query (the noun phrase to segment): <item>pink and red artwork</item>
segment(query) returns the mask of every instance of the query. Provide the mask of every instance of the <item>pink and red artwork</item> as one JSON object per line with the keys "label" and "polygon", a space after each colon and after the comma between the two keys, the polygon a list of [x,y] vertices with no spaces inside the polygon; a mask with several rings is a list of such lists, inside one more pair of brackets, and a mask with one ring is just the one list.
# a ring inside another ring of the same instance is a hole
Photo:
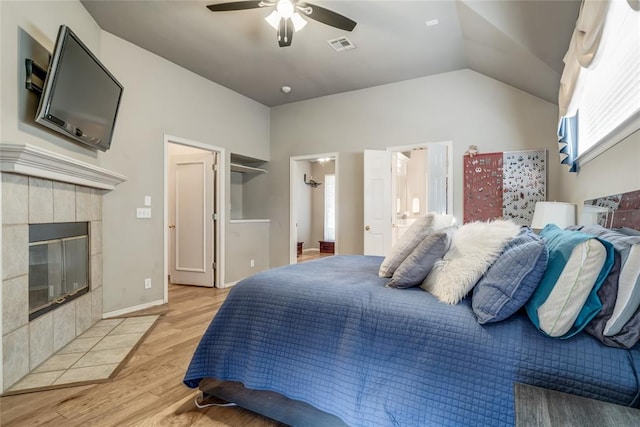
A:
{"label": "pink and red artwork", "polygon": [[503,217],[503,153],[486,153],[473,156],[467,156],[463,158],[464,184],[463,197],[464,223],[494,219]]}

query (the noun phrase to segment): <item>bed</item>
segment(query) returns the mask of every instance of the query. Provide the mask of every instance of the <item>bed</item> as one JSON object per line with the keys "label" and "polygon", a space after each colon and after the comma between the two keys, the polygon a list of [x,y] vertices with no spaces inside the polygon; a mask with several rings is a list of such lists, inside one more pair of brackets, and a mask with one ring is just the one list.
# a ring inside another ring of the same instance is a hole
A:
{"label": "bed", "polygon": [[396,289],[385,287],[388,280],[377,276],[383,258],[370,256],[335,256],[261,272],[240,282],[231,291],[200,342],[184,378],[185,384],[291,425],[410,426],[437,425],[475,425],[498,426],[514,424],[514,383],[523,383],[634,407],[640,406],[640,388],[637,374],[640,370],[640,348],[625,349],[608,347],[590,335],[581,332],[566,340],[552,339],[540,333],[522,310],[502,322],[479,325],[468,297],[454,305],[445,304],[420,288]]}

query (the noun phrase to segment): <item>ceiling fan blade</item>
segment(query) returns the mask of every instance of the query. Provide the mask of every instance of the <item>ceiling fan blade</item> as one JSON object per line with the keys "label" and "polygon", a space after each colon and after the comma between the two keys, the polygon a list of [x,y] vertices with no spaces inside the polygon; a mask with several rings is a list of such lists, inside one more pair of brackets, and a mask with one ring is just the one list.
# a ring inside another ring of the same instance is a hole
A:
{"label": "ceiling fan blade", "polygon": [[223,3],[213,4],[206,6],[210,11],[215,12],[231,11],[258,8],[262,7],[264,3],[259,0],[257,1],[239,1],[229,2]]}
{"label": "ceiling fan blade", "polygon": [[286,47],[291,45],[293,33],[293,25],[290,20],[286,19],[281,19],[279,24],[278,33],[278,42],[280,47]]}
{"label": "ceiling fan blade", "polygon": [[[352,31],[358,23],[344,16],[325,8],[309,3],[297,3],[298,8],[303,12],[305,16],[330,26],[347,31]],[[311,8],[311,13],[307,13],[307,8]]]}

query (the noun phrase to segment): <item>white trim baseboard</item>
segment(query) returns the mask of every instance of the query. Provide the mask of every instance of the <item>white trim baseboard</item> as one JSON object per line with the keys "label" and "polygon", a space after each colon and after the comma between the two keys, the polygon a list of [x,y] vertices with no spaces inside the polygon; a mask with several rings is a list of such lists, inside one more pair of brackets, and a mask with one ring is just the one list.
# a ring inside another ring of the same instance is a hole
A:
{"label": "white trim baseboard", "polygon": [[223,288],[228,288],[233,286],[237,284],[240,280],[236,281],[230,282],[228,282],[224,284]]}
{"label": "white trim baseboard", "polygon": [[104,319],[122,316],[133,312],[145,309],[159,305],[165,304],[165,301],[161,299],[147,303],[142,304],[135,306],[129,307],[122,309],[109,312],[103,314],[102,318]]}

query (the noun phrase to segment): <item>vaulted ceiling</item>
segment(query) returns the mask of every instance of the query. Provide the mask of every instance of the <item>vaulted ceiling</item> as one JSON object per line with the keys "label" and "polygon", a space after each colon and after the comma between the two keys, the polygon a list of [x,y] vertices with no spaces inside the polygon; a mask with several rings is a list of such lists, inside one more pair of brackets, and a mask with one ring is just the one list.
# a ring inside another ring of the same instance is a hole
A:
{"label": "vaulted ceiling", "polygon": [[[205,7],[220,1],[82,0],[83,4],[101,28],[215,82],[266,105],[270,106],[467,68],[474,70],[556,104],[563,57],[568,46],[580,6],[580,0],[443,0],[385,1],[369,0],[311,1],[311,3],[345,15],[358,23],[352,32],[343,31],[312,20],[300,31],[294,34],[291,47],[278,47],[276,31],[263,20],[274,7],[213,13]],[[337,52],[326,42],[345,35],[356,49]],[[283,85],[293,89],[287,95],[281,91]]]}

